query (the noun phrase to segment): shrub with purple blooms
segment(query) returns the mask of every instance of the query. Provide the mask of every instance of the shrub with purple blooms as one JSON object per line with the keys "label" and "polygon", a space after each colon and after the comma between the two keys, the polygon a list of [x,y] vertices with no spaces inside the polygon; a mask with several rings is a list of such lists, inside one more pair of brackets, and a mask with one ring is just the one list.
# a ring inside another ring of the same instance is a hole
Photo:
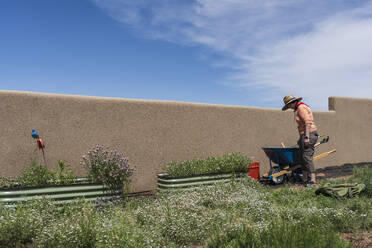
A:
{"label": "shrub with purple blooms", "polygon": [[100,145],[97,145],[96,147],[89,151],[87,155],[83,156],[81,163],[88,171],[89,175],[94,181],[103,183],[109,187],[113,191],[121,190],[124,185],[128,187],[128,178],[132,175],[133,171],[128,162],[128,159],[123,156],[123,153],[119,152],[115,149],[116,150],[111,150]]}

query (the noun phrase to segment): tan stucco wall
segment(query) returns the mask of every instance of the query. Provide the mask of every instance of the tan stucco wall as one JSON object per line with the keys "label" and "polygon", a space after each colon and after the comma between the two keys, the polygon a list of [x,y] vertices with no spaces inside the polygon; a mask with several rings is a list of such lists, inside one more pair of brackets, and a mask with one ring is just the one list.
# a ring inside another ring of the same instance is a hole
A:
{"label": "tan stucco wall", "polygon": [[[185,160],[197,157],[201,158],[236,151],[252,156],[261,163],[261,173],[267,170],[269,161],[261,149],[262,146],[280,146],[281,142],[292,146],[298,137],[292,111],[284,112],[278,109],[258,108],[163,101],[152,101],[34,93],[7,91],[0,91],[0,130],[2,130],[0,152],[0,176],[18,176],[29,164],[32,158],[40,160],[41,154],[36,148],[35,140],[31,139],[31,129],[37,129],[46,144],[46,160],[48,168],[56,168],[58,160],[64,160],[73,167],[75,172],[82,175],[86,172],[79,165],[81,157],[97,144],[116,148],[125,154],[136,169],[132,183],[135,191],[150,190],[156,188],[156,174],[163,171],[161,166],[173,160]],[[361,162],[372,161],[372,153],[368,152],[372,142],[370,138],[371,128],[372,99],[362,99],[330,97],[330,111],[314,111],[315,118],[321,134],[327,134],[331,136],[330,142],[319,147],[317,153],[337,148],[337,152],[317,162],[318,168],[330,165],[337,165],[349,162]]]}

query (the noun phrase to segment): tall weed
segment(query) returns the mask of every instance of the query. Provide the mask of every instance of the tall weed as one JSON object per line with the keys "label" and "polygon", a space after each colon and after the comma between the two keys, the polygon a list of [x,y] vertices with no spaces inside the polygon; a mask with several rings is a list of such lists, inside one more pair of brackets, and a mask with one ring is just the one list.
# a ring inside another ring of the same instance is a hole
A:
{"label": "tall weed", "polygon": [[284,222],[280,220],[274,220],[264,230],[260,231],[256,229],[252,229],[249,225],[245,224],[238,228],[217,233],[215,235],[207,245],[210,248],[222,248],[226,247],[233,248],[254,248],[258,247],[263,248],[270,248],[274,247],[281,248],[345,248],[352,247],[351,245],[340,239],[337,233],[327,228],[327,226],[315,226],[310,223],[303,222],[299,223]]}

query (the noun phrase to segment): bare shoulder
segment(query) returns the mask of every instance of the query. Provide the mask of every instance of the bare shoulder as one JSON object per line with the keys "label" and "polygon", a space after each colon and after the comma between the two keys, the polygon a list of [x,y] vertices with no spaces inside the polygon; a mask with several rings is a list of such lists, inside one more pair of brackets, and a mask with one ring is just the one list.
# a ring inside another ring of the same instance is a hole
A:
{"label": "bare shoulder", "polygon": [[311,111],[310,107],[304,104],[300,104],[302,105],[298,106],[298,111],[305,111],[310,112],[308,111],[312,112]]}
{"label": "bare shoulder", "polygon": [[297,107],[297,111],[300,112],[307,110],[307,106],[303,104],[302,104]]}
{"label": "bare shoulder", "polygon": [[297,114],[301,119],[307,119],[312,113],[309,107],[303,104],[299,106],[298,105]]}

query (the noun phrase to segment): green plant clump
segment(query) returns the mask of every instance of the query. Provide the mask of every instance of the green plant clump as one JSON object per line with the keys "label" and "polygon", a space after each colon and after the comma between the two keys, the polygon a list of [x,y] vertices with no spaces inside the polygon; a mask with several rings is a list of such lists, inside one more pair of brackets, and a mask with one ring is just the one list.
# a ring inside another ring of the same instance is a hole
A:
{"label": "green plant clump", "polygon": [[70,166],[63,161],[59,160],[58,163],[58,170],[54,172],[53,173],[53,181],[57,184],[63,185],[64,184],[68,184],[74,181],[77,177],[72,171],[70,168]]}
{"label": "green plant clump", "polygon": [[41,186],[52,185],[60,185],[72,183],[74,182],[72,181],[78,177],[71,171],[70,166],[63,161],[58,161],[58,168],[56,171],[48,169],[46,166],[38,164],[35,160],[32,160],[29,167],[24,171],[22,172],[20,176],[16,178],[0,177],[0,188],[27,187]]}
{"label": "green plant clump", "polygon": [[0,188],[10,188],[14,186],[15,184],[15,180],[11,178],[3,176],[0,176]]}
{"label": "green plant clump", "polygon": [[0,205],[0,247],[23,247],[22,244],[31,243],[33,238],[36,237],[49,221],[54,221],[53,211],[56,207],[50,201],[44,200],[39,200],[37,201],[32,201],[20,204],[13,208],[5,207]]}
{"label": "green plant clump", "polygon": [[165,166],[165,170],[168,175],[173,177],[192,176],[207,174],[227,173],[238,172],[247,172],[248,168],[252,161],[250,157],[237,152],[236,152],[214,157],[209,157],[205,159],[195,159],[187,161],[173,161]]}
{"label": "green plant clump", "polygon": [[54,176],[52,171],[51,171],[45,166],[39,164],[34,160],[32,160],[31,163],[30,167],[29,167],[21,174],[17,180],[20,186],[42,186],[50,184],[50,180],[52,180]]}

